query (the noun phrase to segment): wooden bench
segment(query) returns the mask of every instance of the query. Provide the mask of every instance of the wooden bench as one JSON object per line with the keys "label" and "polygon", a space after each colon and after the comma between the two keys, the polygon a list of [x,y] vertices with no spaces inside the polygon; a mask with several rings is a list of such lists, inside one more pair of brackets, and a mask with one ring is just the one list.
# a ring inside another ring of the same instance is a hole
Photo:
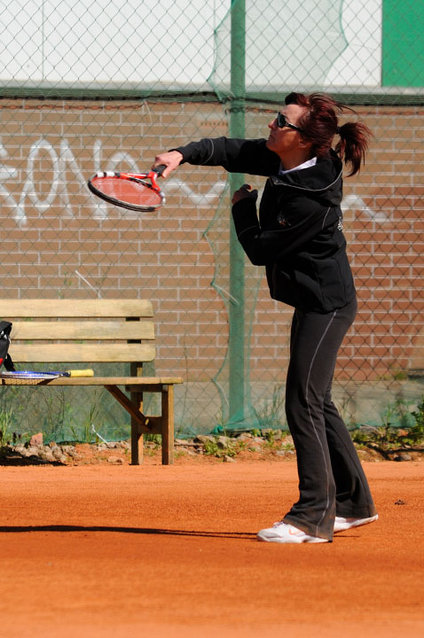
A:
{"label": "wooden bench", "polygon": [[[143,433],[160,434],[162,438],[162,464],[173,464],[174,436],[174,385],[184,381],[179,377],[142,377],[143,363],[154,361],[155,355],[155,336],[152,305],[149,300],[110,299],[0,299],[1,318],[13,324],[9,352],[18,370],[31,369],[29,364],[40,363],[48,370],[56,370],[50,364],[82,364],[95,370],[96,364],[115,363],[129,363],[130,376],[101,376],[81,377],[62,377],[39,381],[38,386],[104,386],[131,416],[131,464],[139,464],[143,459]],[[150,416],[143,414],[143,396],[145,392],[161,394],[161,416]],[[20,380],[19,385],[34,385],[34,380]],[[13,380],[1,378],[2,385],[12,385]]]}

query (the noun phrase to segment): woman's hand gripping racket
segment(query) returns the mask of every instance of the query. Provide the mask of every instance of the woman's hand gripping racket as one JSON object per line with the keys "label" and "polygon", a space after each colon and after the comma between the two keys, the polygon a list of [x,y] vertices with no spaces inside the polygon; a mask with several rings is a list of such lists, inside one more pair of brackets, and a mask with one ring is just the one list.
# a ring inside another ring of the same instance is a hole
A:
{"label": "woman's hand gripping racket", "polygon": [[164,165],[160,165],[145,173],[138,174],[119,172],[98,172],[91,177],[88,181],[88,187],[92,193],[106,201],[117,206],[136,211],[145,212],[149,212],[157,210],[165,201],[165,197],[158,184],[157,179],[167,167]]}

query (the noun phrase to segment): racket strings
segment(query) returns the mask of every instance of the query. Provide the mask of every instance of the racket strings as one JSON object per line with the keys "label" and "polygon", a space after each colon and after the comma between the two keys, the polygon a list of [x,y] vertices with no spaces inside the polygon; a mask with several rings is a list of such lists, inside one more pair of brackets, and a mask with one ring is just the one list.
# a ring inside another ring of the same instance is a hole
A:
{"label": "racket strings", "polygon": [[132,205],[139,206],[159,206],[162,202],[162,195],[154,190],[150,184],[141,180],[137,180],[133,178],[127,179],[107,177],[101,178],[94,178],[92,182],[96,189],[108,197],[114,200],[125,202]]}

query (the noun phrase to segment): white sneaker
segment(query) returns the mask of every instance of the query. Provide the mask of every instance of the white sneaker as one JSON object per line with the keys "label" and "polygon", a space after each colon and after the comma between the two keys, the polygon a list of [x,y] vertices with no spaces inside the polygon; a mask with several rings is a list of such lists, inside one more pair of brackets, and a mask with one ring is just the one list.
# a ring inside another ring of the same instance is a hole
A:
{"label": "white sneaker", "polygon": [[337,516],[335,517],[334,532],[335,533],[347,530],[356,527],[368,524],[373,522],[378,519],[378,514],[374,515],[374,516],[366,518],[346,518]]}
{"label": "white sneaker", "polygon": [[288,543],[324,543],[330,540],[309,535],[292,525],[281,521],[273,524],[273,527],[260,530],[257,535],[257,540],[265,542]]}

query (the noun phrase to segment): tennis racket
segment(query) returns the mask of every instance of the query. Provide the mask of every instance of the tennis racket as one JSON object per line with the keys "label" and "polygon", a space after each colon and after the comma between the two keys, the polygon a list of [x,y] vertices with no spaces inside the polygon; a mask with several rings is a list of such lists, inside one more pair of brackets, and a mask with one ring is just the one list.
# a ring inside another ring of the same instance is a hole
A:
{"label": "tennis racket", "polygon": [[138,174],[121,172],[97,172],[89,179],[87,185],[92,193],[106,201],[117,206],[136,211],[145,212],[149,212],[157,210],[165,201],[165,197],[158,184],[157,179],[163,172],[167,166],[161,165],[145,173]]}
{"label": "tennis racket", "polygon": [[81,368],[76,370],[60,371],[30,371],[26,370],[22,371],[0,371],[0,378],[17,379],[48,379],[60,377],[83,377],[94,376],[94,371],[91,369],[82,370]]}

